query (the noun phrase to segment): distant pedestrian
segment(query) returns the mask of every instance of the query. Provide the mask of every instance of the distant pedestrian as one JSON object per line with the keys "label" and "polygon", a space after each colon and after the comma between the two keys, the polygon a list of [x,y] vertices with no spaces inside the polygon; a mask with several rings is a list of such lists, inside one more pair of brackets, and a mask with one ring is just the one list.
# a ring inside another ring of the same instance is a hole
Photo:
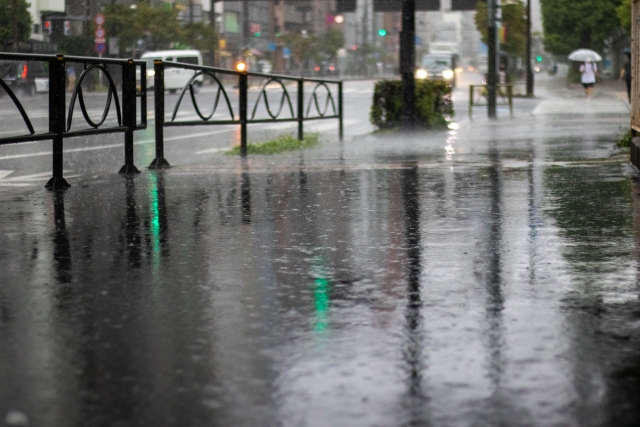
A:
{"label": "distant pedestrian", "polygon": [[584,89],[586,97],[590,99],[592,92],[596,82],[597,66],[595,62],[587,61],[580,66],[581,78],[581,82]]}
{"label": "distant pedestrian", "polygon": [[76,76],[74,67],[72,65],[68,65],[66,70],[67,74],[67,91],[72,93],[75,88]]}
{"label": "distant pedestrian", "polygon": [[627,60],[621,70],[620,77],[620,81],[624,80],[626,84],[629,104],[631,101],[631,82],[632,78],[631,71],[631,52],[628,48],[623,51],[627,57]]}

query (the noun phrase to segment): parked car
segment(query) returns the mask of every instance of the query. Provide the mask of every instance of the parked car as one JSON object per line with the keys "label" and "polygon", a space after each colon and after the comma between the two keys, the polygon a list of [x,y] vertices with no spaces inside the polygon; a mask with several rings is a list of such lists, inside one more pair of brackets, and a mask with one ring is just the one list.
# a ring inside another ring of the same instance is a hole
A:
{"label": "parked car", "polygon": [[48,63],[41,61],[0,61],[0,78],[16,93],[23,93],[32,97],[35,93],[45,92],[49,92],[49,80]]}
{"label": "parked car", "polygon": [[[158,58],[163,61],[168,61],[194,65],[203,65],[203,58],[199,51],[195,50],[167,50],[165,51],[158,51],[148,52],[142,55],[140,59],[146,61],[147,73],[147,89],[153,88],[154,84],[154,74],[155,76],[153,61]],[[174,93],[178,90],[182,90],[196,71],[165,66],[164,77],[164,88],[170,93]],[[199,76],[193,83],[194,92],[198,93],[204,80],[204,76]],[[139,88],[141,79],[139,70],[136,70],[136,79]]]}
{"label": "parked car", "polygon": [[445,53],[435,53],[424,55],[415,76],[417,79],[438,80],[442,80],[448,82],[452,87],[456,86],[457,55]]}

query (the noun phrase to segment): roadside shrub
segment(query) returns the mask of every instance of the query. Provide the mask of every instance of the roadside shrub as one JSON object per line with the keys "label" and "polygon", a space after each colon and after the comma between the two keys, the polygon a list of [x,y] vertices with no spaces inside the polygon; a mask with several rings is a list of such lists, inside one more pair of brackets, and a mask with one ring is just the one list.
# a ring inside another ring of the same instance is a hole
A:
{"label": "roadside shrub", "polygon": [[[418,80],[415,87],[417,124],[425,128],[446,126],[447,122],[446,117],[454,114],[451,96],[451,87],[446,83],[442,81]],[[380,129],[390,129],[399,126],[400,122],[402,99],[402,82],[398,80],[383,80],[376,83],[374,89],[373,101],[370,114],[370,122]]]}
{"label": "roadside shrub", "polygon": [[621,148],[630,147],[632,142],[633,137],[633,133],[631,129],[628,129],[623,133],[616,145]]}

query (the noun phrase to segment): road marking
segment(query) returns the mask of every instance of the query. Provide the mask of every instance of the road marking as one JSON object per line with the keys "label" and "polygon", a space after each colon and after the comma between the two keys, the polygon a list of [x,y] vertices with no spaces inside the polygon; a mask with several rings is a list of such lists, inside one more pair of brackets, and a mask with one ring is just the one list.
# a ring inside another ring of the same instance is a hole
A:
{"label": "road marking", "polygon": [[[168,137],[164,138],[164,142],[168,142],[194,138],[214,135],[234,131],[234,129],[221,129],[212,131]],[[65,149],[64,152],[69,153],[91,151],[124,147],[122,142],[117,144],[110,144],[94,146]],[[4,160],[52,155],[52,151],[40,151],[40,152],[17,154],[0,156],[0,160]],[[318,131],[328,129],[336,126],[335,122],[316,125],[308,125],[307,130]],[[283,129],[287,127],[294,127],[298,125],[292,122],[269,125],[266,129],[273,130]],[[155,143],[155,139],[150,139],[134,142],[134,145],[141,145]],[[358,122],[358,120],[350,119],[344,121],[344,125],[350,125]],[[228,125],[231,126],[238,126],[236,125]],[[42,142],[49,142],[47,141],[39,141]]]}
{"label": "road marking", "polygon": [[204,154],[211,154],[226,151],[230,148],[209,148],[211,149],[207,149],[199,151],[194,153],[195,155]]}
{"label": "road marking", "polygon": [[[10,171],[4,170],[0,172],[0,186],[5,187],[23,187],[33,185],[39,182],[46,181],[51,178],[51,172],[45,172],[36,174],[24,175],[15,177],[5,178],[15,171]],[[63,174],[67,179],[72,178],[79,177],[79,174],[74,175],[70,175],[71,170],[63,170]]]}

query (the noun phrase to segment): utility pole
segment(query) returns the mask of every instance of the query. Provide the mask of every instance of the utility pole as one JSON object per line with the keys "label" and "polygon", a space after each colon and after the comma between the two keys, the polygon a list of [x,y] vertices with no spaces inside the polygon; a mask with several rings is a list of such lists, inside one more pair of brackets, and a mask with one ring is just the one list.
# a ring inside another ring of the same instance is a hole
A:
{"label": "utility pole", "polygon": [[402,24],[400,50],[400,70],[402,78],[402,96],[401,129],[406,131],[414,129],[416,120],[415,109],[415,7],[415,0],[403,0],[402,7]]}
{"label": "utility pole", "polygon": [[497,63],[497,11],[497,2],[500,0],[488,0],[487,4],[488,8],[488,74],[487,79],[488,101],[488,117],[494,119],[497,117],[496,112],[496,97]]}
{"label": "utility pole", "polygon": [[250,42],[249,39],[249,28],[250,24],[249,15],[249,5],[248,0],[243,0],[242,6],[243,22],[243,26],[242,30],[244,47],[248,47]]}
{"label": "utility pole", "polygon": [[527,0],[527,31],[526,46],[527,52],[526,59],[527,63],[526,70],[527,75],[526,86],[526,93],[528,97],[534,97],[534,76],[532,71],[531,62],[531,0]]}

